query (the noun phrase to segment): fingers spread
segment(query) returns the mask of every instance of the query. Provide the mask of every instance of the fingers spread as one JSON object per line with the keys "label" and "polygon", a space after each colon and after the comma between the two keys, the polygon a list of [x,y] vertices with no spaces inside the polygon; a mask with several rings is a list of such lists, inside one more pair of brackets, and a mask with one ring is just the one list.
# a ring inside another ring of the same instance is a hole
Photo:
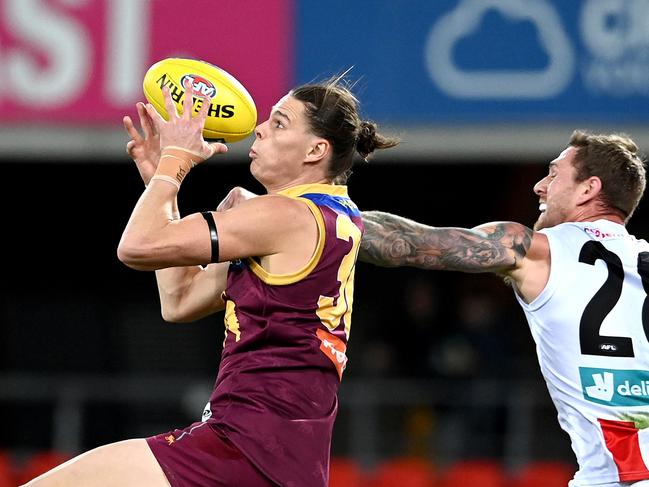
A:
{"label": "fingers spread", "polygon": [[187,78],[184,83],[185,93],[185,97],[183,101],[183,112],[182,116],[186,119],[192,119],[193,103],[193,97],[194,91],[192,82]]}
{"label": "fingers spread", "polygon": [[200,110],[197,115],[197,118],[202,126],[204,126],[209,110],[211,102],[211,98],[209,97],[204,97],[202,101],[203,101]]}
{"label": "fingers spread", "polygon": [[137,109],[140,121],[141,126],[143,130],[144,134],[147,139],[152,137],[156,135],[155,128],[151,119],[147,112],[145,107],[143,103],[139,102],[137,105]]}
{"label": "fingers spread", "polygon": [[160,130],[160,126],[165,123],[164,119],[150,103],[145,105],[145,109],[152,122],[155,129],[158,133]]}
{"label": "fingers spread", "polygon": [[132,120],[128,115],[123,118],[123,124],[126,130],[126,131],[133,141],[137,141],[138,142],[142,140],[141,136],[135,127]]}
{"label": "fingers spread", "polygon": [[[168,86],[164,86],[162,89],[163,97],[165,105],[165,108],[170,119],[175,116],[178,117],[178,112],[175,104],[171,97],[171,95]],[[151,115],[150,111],[148,115]]]}

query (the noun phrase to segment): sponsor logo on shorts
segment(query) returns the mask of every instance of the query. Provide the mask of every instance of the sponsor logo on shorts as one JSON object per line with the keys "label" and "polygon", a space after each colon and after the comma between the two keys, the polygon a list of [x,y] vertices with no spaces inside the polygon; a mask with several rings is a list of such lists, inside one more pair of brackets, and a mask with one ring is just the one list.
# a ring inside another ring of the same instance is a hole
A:
{"label": "sponsor logo on shorts", "polygon": [[171,445],[176,442],[176,439],[174,435],[170,434],[170,435],[164,437],[168,444],[168,445],[172,446]]}
{"label": "sponsor logo on shorts", "polygon": [[612,406],[649,406],[649,371],[608,369],[580,367],[579,369],[583,395],[585,399],[591,402]]}
{"label": "sponsor logo on shorts", "polygon": [[334,335],[321,329],[317,329],[316,333],[321,342],[320,349],[333,363],[336,368],[340,379],[342,379],[342,375],[347,363],[346,346],[342,340]]}

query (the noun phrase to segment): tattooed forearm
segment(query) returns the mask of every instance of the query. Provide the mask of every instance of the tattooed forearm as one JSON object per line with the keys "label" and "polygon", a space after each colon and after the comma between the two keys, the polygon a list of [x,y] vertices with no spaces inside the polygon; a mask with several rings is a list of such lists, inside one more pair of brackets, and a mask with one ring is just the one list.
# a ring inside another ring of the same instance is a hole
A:
{"label": "tattooed forearm", "polygon": [[530,246],[533,232],[525,226],[511,222],[500,222],[487,224],[473,229],[453,228],[439,228],[423,225],[408,219],[387,213],[373,211],[361,213],[365,227],[359,257],[363,261],[386,267],[409,266],[430,269],[438,269],[468,272],[498,272],[515,268],[517,264],[526,254]]}

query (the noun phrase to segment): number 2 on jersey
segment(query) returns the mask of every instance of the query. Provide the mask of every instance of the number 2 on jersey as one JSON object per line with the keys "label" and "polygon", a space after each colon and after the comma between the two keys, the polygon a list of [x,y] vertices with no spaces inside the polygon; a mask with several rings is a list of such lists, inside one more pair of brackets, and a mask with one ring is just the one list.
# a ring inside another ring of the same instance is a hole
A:
{"label": "number 2 on jersey", "polygon": [[343,316],[345,321],[345,335],[349,337],[351,322],[351,314],[353,295],[353,284],[356,258],[361,238],[361,231],[353,222],[350,218],[344,215],[338,215],[336,222],[336,234],[337,238],[345,241],[351,241],[351,249],[342,259],[337,275],[337,279],[340,283],[340,287],[338,297],[334,298],[327,296],[320,296],[316,313],[322,322],[328,329],[332,331],[338,327]]}
{"label": "number 2 on jersey", "polygon": [[[595,241],[587,241],[580,251],[579,261],[593,266],[597,260],[603,260],[607,267],[608,275],[606,280],[587,305],[581,317],[579,333],[582,354],[622,357],[634,357],[634,353],[632,339],[628,337],[610,336],[600,336],[600,329],[604,320],[618,302],[623,288],[624,272],[621,260],[616,254],[605,248],[601,242]],[[638,256],[638,272],[641,278],[645,294],[649,294],[649,252],[640,252]],[[641,318],[644,332],[649,341],[649,307],[647,296],[645,296],[641,312]]]}

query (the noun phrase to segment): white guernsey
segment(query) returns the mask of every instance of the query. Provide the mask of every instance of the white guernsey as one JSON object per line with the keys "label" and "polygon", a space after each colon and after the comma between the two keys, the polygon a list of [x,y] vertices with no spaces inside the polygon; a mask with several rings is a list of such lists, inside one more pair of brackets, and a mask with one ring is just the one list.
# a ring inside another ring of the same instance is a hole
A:
{"label": "white guernsey", "polygon": [[536,345],[539,363],[551,396],[556,406],[561,427],[569,434],[580,468],[573,482],[574,486],[631,480],[649,474],[649,429],[644,428],[649,421],[649,356],[647,344],[649,332],[649,244],[630,235],[624,226],[604,219],[593,222],[567,223],[541,230],[548,237],[552,262],[549,280],[541,294],[529,304],[516,295],[527,317]]}

